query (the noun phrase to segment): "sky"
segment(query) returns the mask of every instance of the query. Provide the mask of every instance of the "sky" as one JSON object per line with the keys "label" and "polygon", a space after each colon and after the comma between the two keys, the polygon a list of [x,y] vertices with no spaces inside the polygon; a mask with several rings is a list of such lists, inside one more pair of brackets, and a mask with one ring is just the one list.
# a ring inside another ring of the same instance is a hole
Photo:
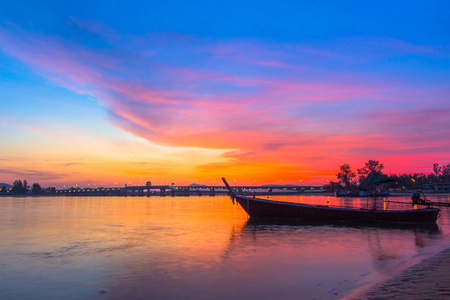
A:
{"label": "sky", "polygon": [[355,171],[371,158],[383,163],[387,174],[420,172],[431,173],[433,163],[450,164],[450,1],[113,1],[0,1],[0,182],[11,183],[18,178],[48,186],[108,186],[143,183],[188,185],[192,183],[221,184],[220,178],[225,177],[232,183],[261,185],[271,183],[319,185],[334,180],[341,165],[348,162]]}

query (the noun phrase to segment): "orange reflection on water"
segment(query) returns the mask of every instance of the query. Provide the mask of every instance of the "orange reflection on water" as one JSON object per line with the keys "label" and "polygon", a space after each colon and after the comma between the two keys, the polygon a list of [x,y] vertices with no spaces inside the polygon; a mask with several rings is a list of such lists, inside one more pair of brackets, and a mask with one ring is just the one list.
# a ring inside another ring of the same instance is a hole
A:
{"label": "orange reflection on water", "polygon": [[[43,298],[97,298],[99,289],[107,291],[104,297],[109,299],[142,298],[193,299],[241,299],[246,298],[275,299],[301,295],[307,298],[335,299],[335,294],[327,292],[332,289],[342,296],[358,287],[390,274],[413,256],[421,257],[439,244],[442,229],[359,227],[333,224],[320,226],[256,223],[248,219],[242,207],[232,204],[228,197],[192,197],[72,197],[0,198],[2,242],[0,246],[0,278],[7,278],[0,283],[0,298],[29,298],[38,294]],[[323,196],[304,196],[300,197],[277,197],[290,202],[339,204],[346,200]],[[359,199],[355,204],[363,204],[366,199]]]}

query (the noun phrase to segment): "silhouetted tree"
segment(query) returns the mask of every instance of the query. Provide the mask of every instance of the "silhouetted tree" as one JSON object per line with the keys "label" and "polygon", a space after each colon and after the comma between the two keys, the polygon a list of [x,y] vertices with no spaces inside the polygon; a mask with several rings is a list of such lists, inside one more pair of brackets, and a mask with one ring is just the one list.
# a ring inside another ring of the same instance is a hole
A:
{"label": "silhouetted tree", "polygon": [[23,184],[21,180],[19,179],[14,181],[12,189],[12,193],[17,194],[21,194],[23,190]]}
{"label": "silhouetted tree", "polygon": [[341,166],[340,167],[340,171],[336,176],[340,183],[344,184],[344,186],[348,189],[350,188],[351,184],[356,176],[356,175],[352,170],[349,164],[348,165],[347,163]]}
{"label": "silhouetted tree", "polygon": [[446,164],[448,165],[442,167],[441,176],[442,174],[442,180],[445,181],[450,181],[450,164]]}
{"label": "silhouetted tree", "polygon": [[1,190],[2,193],[6,193],[7,191],[7,189],[5,185],[4,184]]}
{"label": "silhouetted tree", "polygon": [[[358,170],[360,187],[364,188],[369,186],[370,183],[369,178],[372,176],[379,178],[387,178],[394,179],[396,182],[390,182],[385,184],[385,187],[392,188],[421,189],[426,185],[430,185],[434,182],[443,181],[450,182],[450,164],[440,166],[436,163],[433,164],[432,172],[428,174],[421,173],[405,174],[392,174],[388,176],[382,174],[382,169],[385,167],[377,161],[373,160],[369,160],[364,167]],[[346,168],[345,164],[340,168]]]}
{"label": "silhouetted tree", "polygon": [[29,187],[27,183],[27,180],[24,180],[23,183],[23,189],[22,193],[25,194],[29,191],[28,190]]}
{"label": "silhouetted tree", "polygon": [[369,185],[369,181],[370,177],[381,177],[382,173],[382,169],[384,168],[384,165],[375,160],[368,160],[370,161],[366,162],[364,167],[360,169],[358,169],[359,181],[361,187],[366,187]]}
{"label": "silhouetted tree", "polygon": [[402,186],[400,182],[400,178],[399,175],[395,174],[390,174],[390,175],[386,177],[389,179],[395,180],[394,181],[386,183],[385,182],[385,187],[388,189],[395,189],[402,188]]}
{"label": "silhouetted tree", "polygon": [[339,189],[342,189],[342,187],[340,183],[338,182],[330,181],[329,183],[324,185],[323,187],[324,187],[326,191],[330,192],[334,192]]}
{"label": "silhouetted tree", "polygon": [[28,190],[27,182],[25,179],[23,182],[19,179],[17,180],[15,180],[13,184],[12,191],[13,194],[26,194]]}
{"label": "silhouetted tree", "polygon": [[32,193],[35,194],[40,194],[42,192],[42,188],[39,183],[33,183],[32,188]]}
{"label": "silhouetted tree", "polygon": [[438,163],[434,163],[433,166],[433,171],[435,176],[438,177],[439,177],[440,173],[441,173],[442,167],[440,167]]}
{"label": "silhouetted tree", "polygon": [[431,184],[432,183],[437,181],[437,179],[435,175],[436,174],[431,173],[427,175],[427,183]]}

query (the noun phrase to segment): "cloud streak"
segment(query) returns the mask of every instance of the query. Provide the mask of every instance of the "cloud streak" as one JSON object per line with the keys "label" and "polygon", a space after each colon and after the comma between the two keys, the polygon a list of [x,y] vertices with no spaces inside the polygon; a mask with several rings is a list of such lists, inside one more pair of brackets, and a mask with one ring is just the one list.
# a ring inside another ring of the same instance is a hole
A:
{"label": "cloud streak", "polygon": [[30,178],[35,181],[43,180],[47,181],[52,180],[57,180],[65,177],[68,174],[59,173],[47,172],[43,172],[35,170],[17,169],[0,169],[0,174],[12,175],[18,178]]}

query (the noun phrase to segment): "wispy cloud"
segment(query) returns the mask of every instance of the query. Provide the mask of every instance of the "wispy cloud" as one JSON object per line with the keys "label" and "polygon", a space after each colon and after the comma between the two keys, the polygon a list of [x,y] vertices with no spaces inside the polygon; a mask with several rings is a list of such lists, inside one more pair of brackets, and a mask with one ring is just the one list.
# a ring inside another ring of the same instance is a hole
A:
{"label": "wispy cloud", "polygon": [[32,180],[57,180],[62,178],[66,176],[68,174],[58,173],[48,172],[44,172],[36,170],[28,169],[30,170],[24,169],[18,169],[14,168],[16,169],[0,169],[0,174],[5,174],[14,176],[18,178],[22,178]]}
{"label": "wispy cloud", "polygon": [[93,21],[81,20],[75,17],[71,16],[67,22],[69,26],[73,24],[72,23],[79,27],[97,35],[102,36],[106,38],[112,38],[116,39],[121,37],[121,36],[118,32],[111,28],[106,26],[105,24],[99,21]]}

